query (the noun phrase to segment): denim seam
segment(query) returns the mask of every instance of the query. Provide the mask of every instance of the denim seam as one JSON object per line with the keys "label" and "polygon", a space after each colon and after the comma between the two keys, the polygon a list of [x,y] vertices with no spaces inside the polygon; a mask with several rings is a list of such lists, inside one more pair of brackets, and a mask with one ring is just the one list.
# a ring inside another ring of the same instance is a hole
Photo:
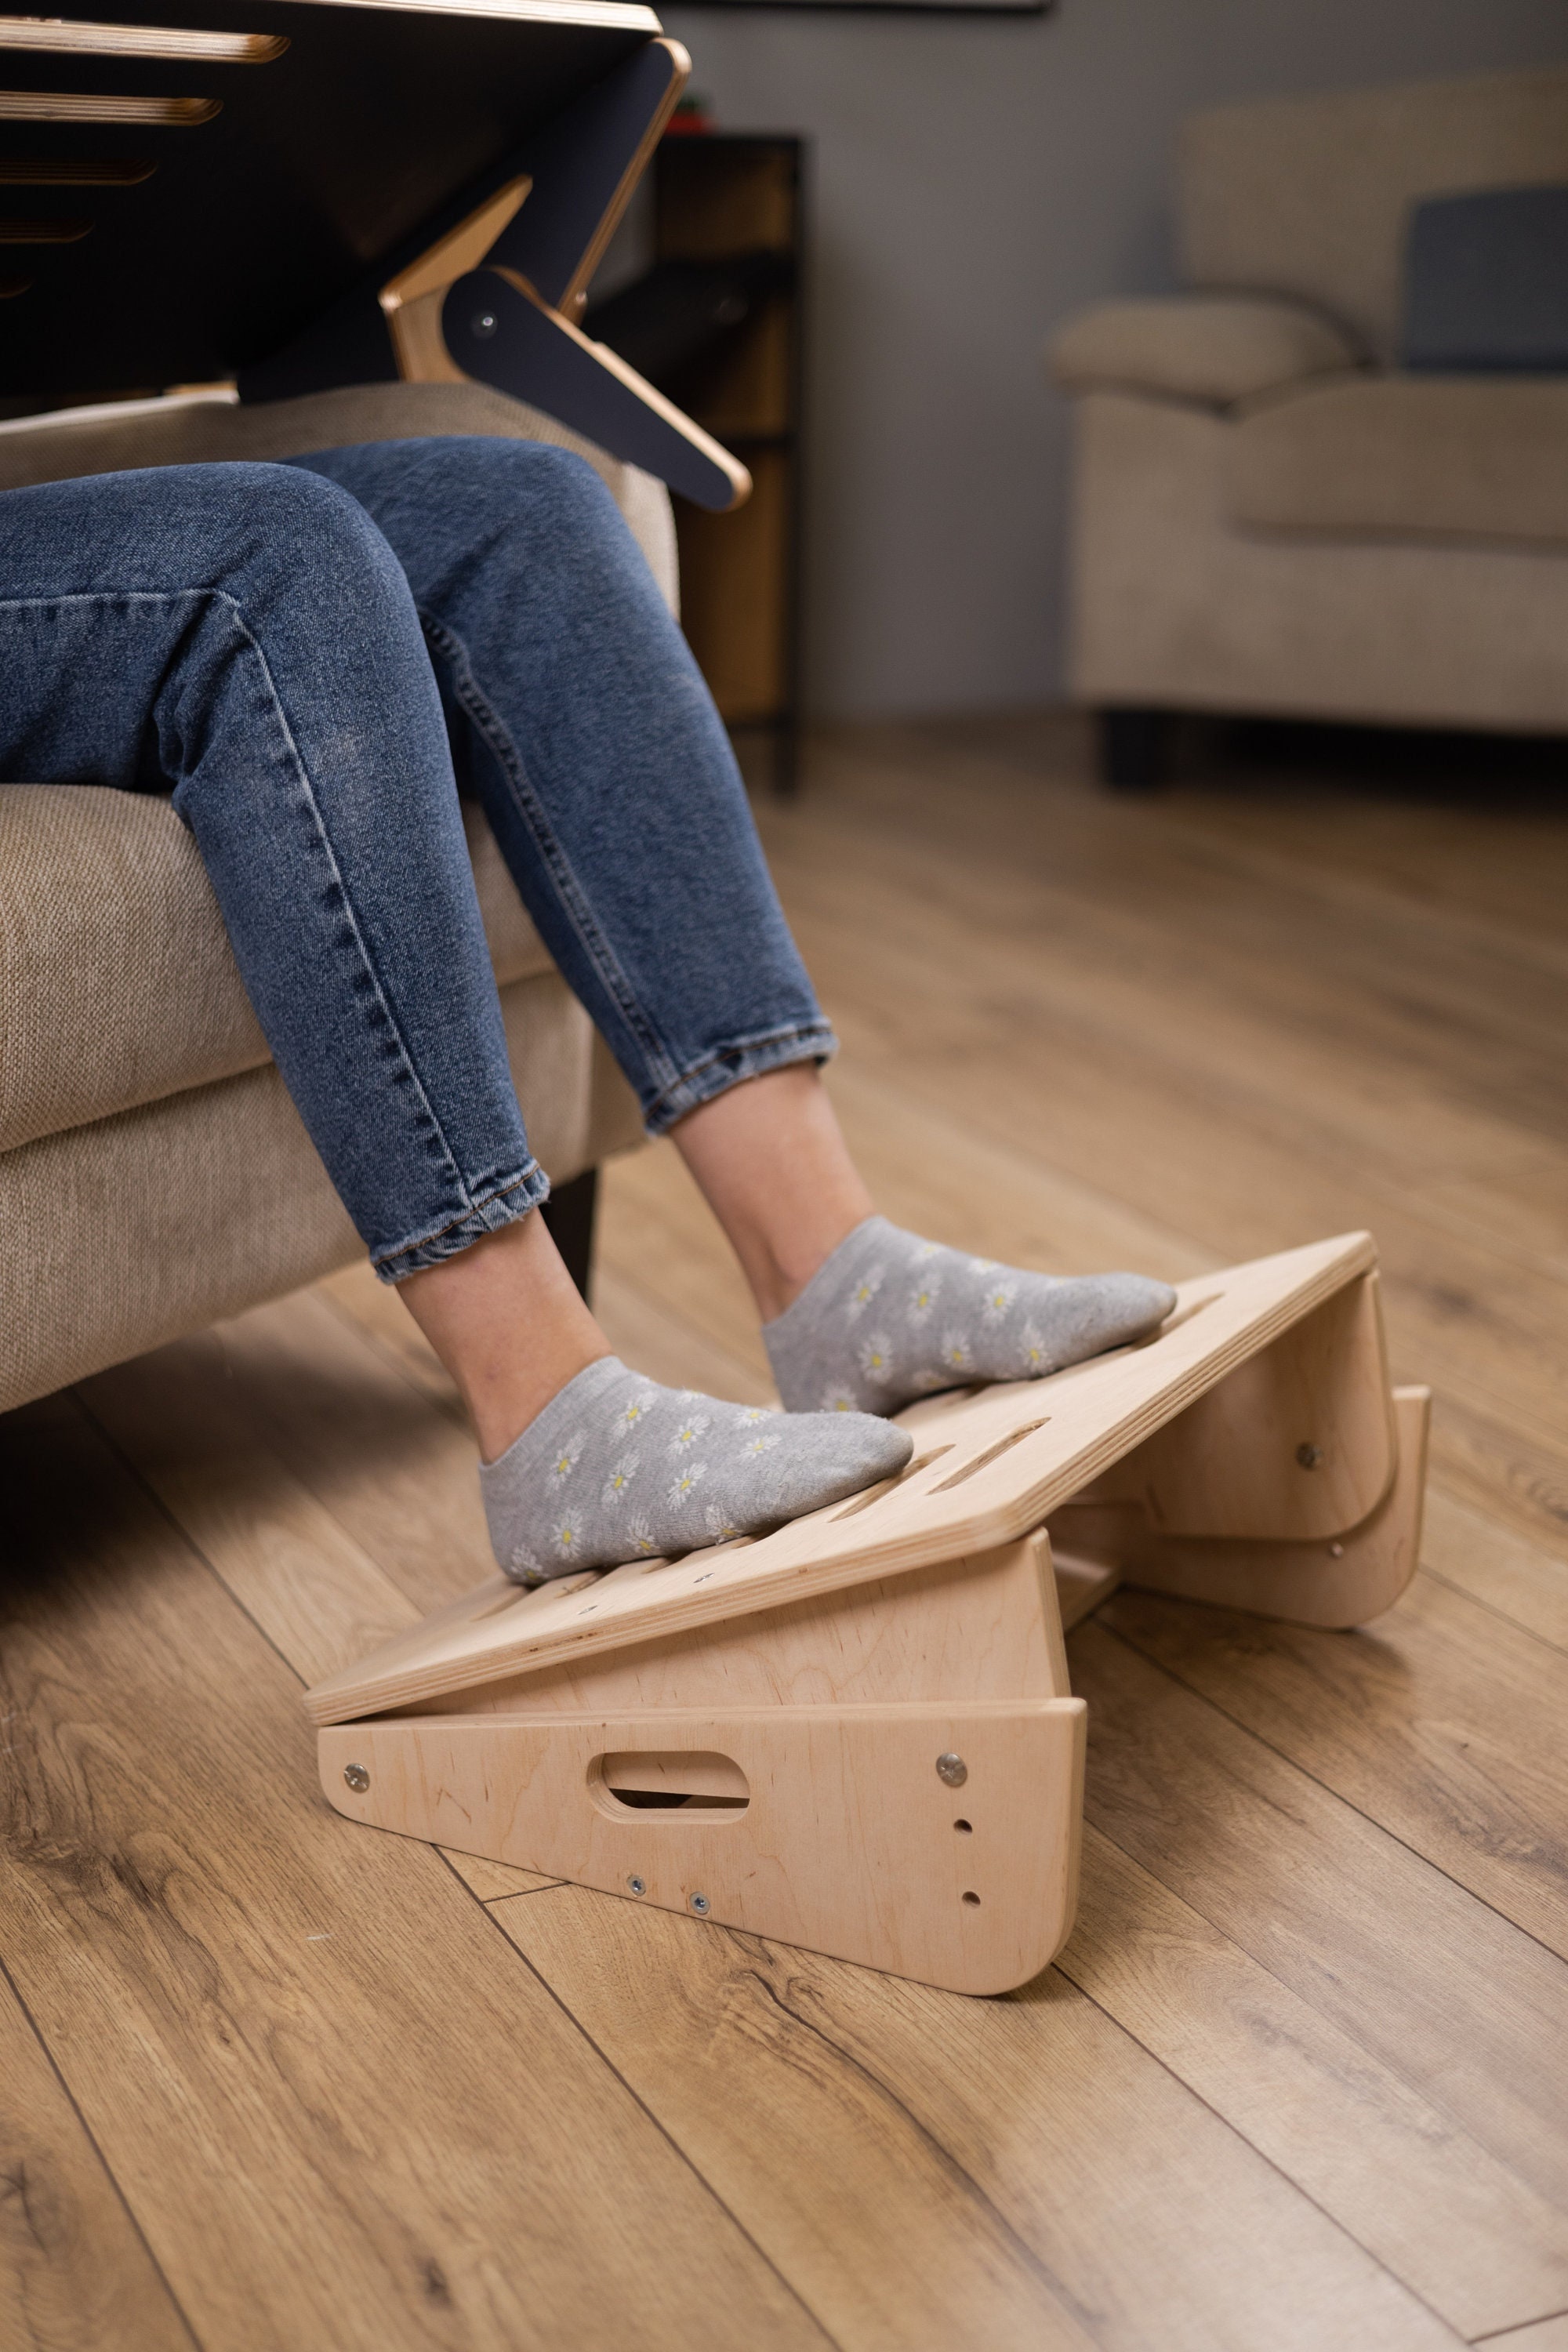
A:
{"label": "denim seam", "polygon": [[192,586],[179,591],[85,592],[52,597],[0,600],[0,610],[75,605],[170,604],[189,600],[206,600],[222,606],[257,661],[286,749],[305,797],[332,879],[341,893],[354,946],[396,1045],[405,1071],[445,1156],[448,1173],[469,1213],[476,1205],[448,1139],[420,1078],[405,1035],[389,1003],[346,884],[308,769],[289,725],[264,650],[246,620],[238,601],[222,588]]}
{"label": "denim seam", "polygon": [[0,611],[79,605],[170,604],[189,600],[206,600],[221,605],[257,660],[286,749],[304,793],[332,879],[341,892],[354,944],[409,1077],[447,1160],[449,1176],[470,1210],[474,1204],[455,1154],[419,1076],[405,1036],[389,1003],[345,882],[307,767],[291,730],[264,651],[234,597],[222,588],[192,586],[179,591],[78,592],[62,595],[0,600]]}
{"label": "denim seam", "polygon": [[[389,1272],[403,1259],[415,1257],[467,1223],[470,1217],[479,1215],[522,1187],[531,1187],[537,1180],[542,1186],[517,1214],[527,1214],[550,1195],[549,1180],[537,1160],[531,1158],[524,1170],[476,1198],[464,1213],[428,1232],[405,1241],[371,1257],[373,1268],[382,1279],[398,1279]],[[510,1212],[503,1223],[517,1221]],[[492,1231],[500,1228],[487,1225],[480,1231]]]}
{"label": "denim seam", "polygon": [[526,768],[509,731],[478,687],[464,644],[445,624],[421,610],[420,616],[426,636],[448,659],[456,697],[494,752],[514,804],[556,885],[559,899],[585,954],[642,1047],[652,1075],[660,1081],[658,1101],[681,1082],[679,1066],[635,992],[628,979],[594,919],[588,900],[529,782]]}
{"label": "denim seam", "polygon": [[[692,1102],[679,1098],[697,1087],[704,1074],[731,1056],[752,1061],[763,1056],[765,1068],[786,1066],[794,1060],[829,1058],[837,1047],[837,1039],[828,1024],[822,1022],[757,1033],[712,1048],[663,1089],[645,1115],[645,1127],[654,1134],[664,1132],[660,1121],[671,1122],[712,1096],[704,1094]],[[731,1083],[739,1083],[743,1077],[763,1075],[762,1067],[739,1070]]]}

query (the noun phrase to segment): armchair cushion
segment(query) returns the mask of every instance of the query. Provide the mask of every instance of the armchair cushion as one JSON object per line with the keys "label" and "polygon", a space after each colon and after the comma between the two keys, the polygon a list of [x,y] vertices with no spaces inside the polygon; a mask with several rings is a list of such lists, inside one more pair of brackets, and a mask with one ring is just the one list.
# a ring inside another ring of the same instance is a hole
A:
{"label": "armchair cushion", "polygon": [[[165,798],[91,787],[5,785],[0,794],[0,1151],[263,1066],[268,1057],[194,841]],[[500,984],[553,971],[551,960],[519,898],[478,808],[464,806],[481,912]]]}
{"label": "armchair cushion", "polygon": [[1221,408],[1283,385],[1357,367],[1359,354],[1346,334],[1323,314],[1299,303],[1264,297],[1194,295],[1101,303],[1076,317],[1057,335],[1050,352],[1050,369],[1056,383],[1072,392],[1114,387]]}
{"label": "armchair cushion", "polygon": [[1232,521],[1255,529],[1359,537],[1420,537],[1561,546],[1568,543],[1568,377],[1443,377],[1390,374],[1327,383],[1263,402],[1241,417],[1231,438],[1228,487]]}

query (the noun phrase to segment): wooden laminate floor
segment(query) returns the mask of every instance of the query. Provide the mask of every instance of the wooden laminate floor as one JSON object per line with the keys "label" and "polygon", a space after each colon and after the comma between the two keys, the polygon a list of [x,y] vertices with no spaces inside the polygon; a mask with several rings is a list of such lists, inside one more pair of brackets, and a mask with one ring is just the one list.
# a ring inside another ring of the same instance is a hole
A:
{"label": "wooden laminate floor", "polygon": [[[305,2352],[414,2347],[846,2347],[846,2352],[1434,2352],[1466,2340],[1568,2352],[1568,1095],[1563,1083],[1568,801],[1217,772],[1144,804],[1100,796],[1070,720],[839,732],[816,747],[806,797],[763,814],[788,908],[845,1042],[836,1099],[883,1206],[940,1236],[1063,1271],[1123,1264],[1174,1277],[1366,1223],[1384,1246],[1395,1375],[1436,1387],[1436,1441],[1423,1572],[1395,1611],[1359,1633],[1324,1636],[1128,1592],[1070,1643],[1092,1720],[1082,1914],[1058,1966],[1010,1999],[970,2001],[349,1826],[318,1800],[300,1686],[489,1570],[462,1415],[394,1300],[360,1275],[339,1279],[0,1421],[5,1840],[0,1918],[0,2347]],[[622,1352],[657,1376],[761,1399],[766,1370],[739,1282],[668,1147],[609,1174],[598,1301]]]}

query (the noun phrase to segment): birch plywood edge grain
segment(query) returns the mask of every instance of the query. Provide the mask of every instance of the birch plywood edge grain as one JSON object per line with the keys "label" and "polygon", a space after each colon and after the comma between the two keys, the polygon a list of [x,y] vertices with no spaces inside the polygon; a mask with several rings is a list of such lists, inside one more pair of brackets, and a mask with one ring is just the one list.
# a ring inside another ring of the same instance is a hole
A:
{"label": "birch plywood edge grain", "polygon": [[[991,1550],[1021,1538],[1236,1371],[1375,1267],[1372,1236],[1354,1233],[1182,1284],[1174,1310],[1152,1339],[1037,1381],[924,1401],[897,1417],[916,1438],[916,1457],[898,1479],[767,1535],[689,1554],[677,1563],[633,1563],[594,1578],[573,1577],[528,1593],[498,1574],[468,1597],[306,1694],[307,1712],[321,1726],[448,1697],[499,1679],[559,1666],[587,1653],[689,1634],[705,1625]],[[1393,1482],[1395,1447],[1385,1399],[1383,1489]]]}

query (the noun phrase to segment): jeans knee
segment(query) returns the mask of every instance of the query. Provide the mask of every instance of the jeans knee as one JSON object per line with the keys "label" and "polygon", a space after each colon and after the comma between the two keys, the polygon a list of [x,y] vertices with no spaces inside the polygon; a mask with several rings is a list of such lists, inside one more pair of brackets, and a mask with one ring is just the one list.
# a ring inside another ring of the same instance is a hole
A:
{"label": "jeans knee", "polygon": [[238,542],[232,584],[237,601],[250,618],[267,623],[283,614],[321,632],[321,650],[342,652],[368,634],[405,631],[417,643],[418,626],[407,582],[394,552],[372,517],[349,492],[329,479],[285,464],[237,464],[221,468],[231,479],[224,486]]}

